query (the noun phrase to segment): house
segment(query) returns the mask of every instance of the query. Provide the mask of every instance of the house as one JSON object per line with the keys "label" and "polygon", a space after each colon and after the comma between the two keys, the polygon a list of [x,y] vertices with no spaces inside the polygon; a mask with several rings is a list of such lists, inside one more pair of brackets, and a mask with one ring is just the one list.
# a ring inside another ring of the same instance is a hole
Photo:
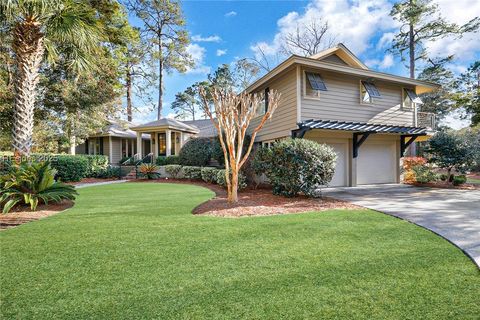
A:
{"label": "house", "polygon": [[[133,123],[116,121],[110,120],[107,126],[98,132],[89,136],[84,142],[76,147],[75,152],[77,154],[102,155],[108,155],[110,164],[118,164],[122,158],[134,156],[137,152],[137,134],[130,129]],[[143,149],[147,154],[150,152],[150,136],[144,134],[141,138]]]}
{"label": "house", "polygon": [[[421,100],[417,95],[435,90],[438,86],[431,83],[379,72],[371,70],[343,45],[334,47],[309,57],[302,57],[293,55],[248,87],[247,92],[268,94],[272,89],[281,93],[280,103],[271,120],[267,122],[256,138],[257,143],[265,145],[282,138],[293,137],[309,139],[332,146],[338,155],[336,171],[330,186],[353,186],[367,184],[396,183],[400,182],[400,160],[408,146],[413,142],[427,139],[435,128],[435,115],[420,112]],[[258,117],[252,120],[250,128],[255,127],[268,106],[266,102],[258,111]]]}

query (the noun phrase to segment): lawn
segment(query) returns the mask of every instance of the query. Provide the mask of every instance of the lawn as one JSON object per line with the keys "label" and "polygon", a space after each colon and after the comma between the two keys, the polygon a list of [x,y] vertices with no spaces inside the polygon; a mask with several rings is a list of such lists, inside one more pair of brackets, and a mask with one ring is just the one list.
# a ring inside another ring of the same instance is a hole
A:
{"label": "lawn", "polygon": [[81,189],[76,206],[63,213],[0,233],[1,255],[1,318],[10,319],[241,319],[479,319],[480,276],[477,268],[459,249],[432,233],[407,222],[369,210],[334,210],[324,212],[234,219],[190,215],[191,209],[214,195],[211,191],[198,186],[142,183],[126,183]]}

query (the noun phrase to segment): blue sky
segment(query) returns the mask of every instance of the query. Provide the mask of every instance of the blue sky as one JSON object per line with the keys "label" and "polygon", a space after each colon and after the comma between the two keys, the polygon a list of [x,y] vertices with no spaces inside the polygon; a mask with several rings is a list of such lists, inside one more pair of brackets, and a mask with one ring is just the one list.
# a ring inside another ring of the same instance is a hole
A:
{"label": "blue sky", "polygon": [[[282,36],[297,26],[321,19],[329,23],[332,36],[338,42],[342,42],[372,69],[399,75],[407,75],[407,70],[398,59],[386,52],[398,27],[397,23],[388,16],[392,4],[387,0],[352,0],[264,1],[182,1],[182,6],[192,42],[188,49],[197,62],[197,66],[185,74],[174,73],[166,76],[163,116],[173,116],[170,104],[174,99],[175,94],[197,81],[206,79],[208,73],[213,72],[220,64],[232,62],[239,58],[254,57],[259,47],[274,57],[278,51]],[[442,56],[454,53],[457,57],[452,68],[457,72],[461,72],[473,61],[480,58],[480,42],[477,35],[467,35],[461,39],[446,38],[428,45],[428,49],[433,55]],[[480,1],[470,0],[437,0],[441,14],[452,22],[464,23],[480,12]],[[138,106],[142,110],[134,115],[134,121],[141,122],[155,120],[155,112],[150,112],[146,107]],[[135,19],[131,19],[132,24],[139,24]]]}

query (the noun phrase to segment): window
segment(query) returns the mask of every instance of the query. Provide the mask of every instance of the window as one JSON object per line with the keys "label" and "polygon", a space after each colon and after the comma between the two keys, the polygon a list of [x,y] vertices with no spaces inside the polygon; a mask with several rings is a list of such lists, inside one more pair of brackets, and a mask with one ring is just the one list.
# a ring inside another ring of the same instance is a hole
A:
{"label": "window", "polygon": [[321,77],[319,73],[306,72],[305,74],[306,78],[305,89],[305,95],[309,96],[318,97],[320,96],[320,91],[327,91],[326,85]]}
{"label": "window", "polygon": [[361,99],[361,103],[365,104],[369,104],[373,103],[373,98],[380,98],[381,96],[377,88],[373,83],[365,81],[361,81],[360,87]]}
{"label": "window", "polygon": [[404,88],[403,91],[403,99],[402,108],[405,110],[413,110],[414,106],[414,103],[421,104],[423,103],[421,99],[417,96],[414,90]]}
{"label": "window", "polygon": [[164,133],[159,133],[158,138],[159,147],[158,150],[160,156],[165,156],[166,154],[166,134]]}
{"label": "window", "polygon": [[256,116],[261,116],[265,114],[268,109],[269,90],[268,86],[264,91],[264,94],[262,102],[259,106],[257,106],[256,112]]}

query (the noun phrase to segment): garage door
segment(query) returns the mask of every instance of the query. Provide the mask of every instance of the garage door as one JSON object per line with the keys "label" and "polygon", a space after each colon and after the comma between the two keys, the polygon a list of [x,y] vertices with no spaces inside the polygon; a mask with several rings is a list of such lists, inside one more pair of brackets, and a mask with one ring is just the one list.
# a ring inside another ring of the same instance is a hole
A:
{"label": "garage door", "polygon": [[374,143],[366,141],[360,148],[357,160],[357,184],[371,184],[392,183],[396,183],[396,176],[395,143]]}
{"label": "garage door", "polygon": [[334,176],[332,180],[329,184],[329,186],[347,186],[347,172],[348,168],[347,157],[347,144],[340,143],[336,144],[328,143],[328,145],[332,147],[335,151],[337,155],[337,162]]}

